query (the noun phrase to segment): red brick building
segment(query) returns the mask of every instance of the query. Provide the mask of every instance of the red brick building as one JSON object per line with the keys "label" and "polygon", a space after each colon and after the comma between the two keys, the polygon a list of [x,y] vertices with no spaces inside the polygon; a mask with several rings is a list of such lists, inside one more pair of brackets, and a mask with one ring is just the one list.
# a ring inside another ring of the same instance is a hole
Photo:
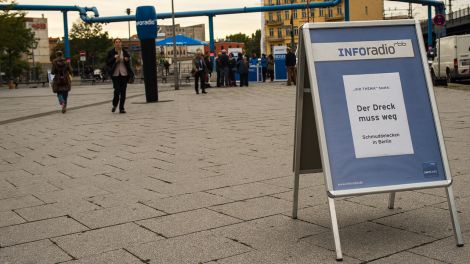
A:
{"label": "red brick building", "polygon": [[[227,50],[230,48],[240,48],[244,49],[245,47],[244,43],[240,42],[216,42],[215,45],[215,52],[216,54],[221,53],[221,52],[223,49]],[[204,49],[205,53],[208,52],[209,52],[210,48],[209,46],[205,46]]]}

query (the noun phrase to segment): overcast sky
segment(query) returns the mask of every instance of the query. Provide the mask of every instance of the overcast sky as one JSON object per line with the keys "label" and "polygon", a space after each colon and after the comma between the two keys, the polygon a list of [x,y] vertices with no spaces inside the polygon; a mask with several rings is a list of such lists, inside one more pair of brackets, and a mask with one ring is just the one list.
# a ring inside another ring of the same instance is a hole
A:
{"label": "overcast sky", "polygon": [[[108,16],[125,15],[125,9],[130,7],[134,12],[136,6],[151,5],[155,5],[157,12],[171,12],[171,0],[70,0],[47,1],[43,0],[17,0],[16,2],[20,4],[40,4],[63,5],[93,6],[97,7],[101,16]],[[261,13],[248,13],[246,14],[228,15],[218,16],[214,18],[214,30],[216,39],[223,38],[228,35],[240,32],[250,34],[261,27]],[[233,8],[256,6],[261,5],[262,0],[174,0],[175,8],[175,12]],[[63,29],[62,14],[59,12],[29,12],[28,16],[35,17],[40,17],[42,13],[48,18],[49,30],[49,36],[63,36]],[[109,32],[111,37],[128,37],[127,21],[118,23],[111,23],[105,26],[105,30]],[[408,8],[408,3],[398,3],[390,1],[385,1],[385,16],[404,14],[408,14],[406,10],[401,10]],[[207,17],[196,17],[192,18],[186,18],[176,19],[176,22],[184,26],[202,23],[206,24],[206,39],[209,39],[207,26],[208,22]],[[414,12],[420,18],[427,17],[427,10],[419,5],[413,5]],[[470,0],[453,0],[453,10],[470,5]],[[74,12],[70,12],[69,17],[69,26],[79,19],[78,13]],[[171,19],[158,20],[158,24],[171,24]],[[134,22],[131,22],[131,34],[135,34],[136,30]]]}

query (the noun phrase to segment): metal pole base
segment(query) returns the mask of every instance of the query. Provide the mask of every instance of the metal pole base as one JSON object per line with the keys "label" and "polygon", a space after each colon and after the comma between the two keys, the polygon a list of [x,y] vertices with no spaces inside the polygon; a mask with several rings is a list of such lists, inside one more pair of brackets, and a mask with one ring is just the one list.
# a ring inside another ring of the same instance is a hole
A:
{"label": "metal pole base", "polygon": [[334,201],[334,199],[328,197],[329,208],[330,212],[332,228],[334,238],[336,253],[336,260],[338,261],[342,261],[343,259],[339,233],[336,211]]}
{"label": "metal pole base", "polygon": [[451,218],[455,237],[457,246],[460,247],[464,246],[464,243],[462,235],[461,230],[460,224],[458,218],[458,214],[454,198],[452,186],[447,186],[446,189],[448,204]]}
{"label": "metal pole base", "polygon": [[395,197],[395,192],[391,192],[389,195],[389,199],[388,208],[390,209],[394,209]]}
{"label": "metal pole base", "polygon": [[295,175],[294,182],[293,199],[293,206],[292,217],[293,219],[297,219],[298,205],[299,187],[299,173],[296,172]]}

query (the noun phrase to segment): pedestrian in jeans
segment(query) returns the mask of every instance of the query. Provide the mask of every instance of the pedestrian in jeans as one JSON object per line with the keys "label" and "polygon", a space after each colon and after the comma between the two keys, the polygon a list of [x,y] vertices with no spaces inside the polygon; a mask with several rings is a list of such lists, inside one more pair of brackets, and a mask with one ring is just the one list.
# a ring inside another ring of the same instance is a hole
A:
{"label": "pedestrian in jeans", "polygon": [[272,54],[271,53],[268,57],[267,64],[267,74],[269,77],[271,82],[273,82],[274,78],[274,58]]}
{"label": "pedestrian in jeans", "polygon": [[287,86],[290,86],[292,81],[296,86],[296,56],[292,51],[290,47],[287,48],[286,61],[286,65],[288,73],[288,77]]}
{"label": "pedestrian in jeans", "polygon": [[128,52],[122,48],[121,39],[117,38],[113,40],[114,48],[109,51],[107,55],[106,63],[109,70],[109,74],[112,78],[114,91],[114,95],[112,103],[112,112],[115,112],[119,103],[119,113],[126,113],[124,106],[126,97],[126,91],[128,82],[134,78],[134,74],[131,69],[130,64],[130,56]]}
{"label": "pedestrian in jeans", "polygon": [[70,77],[72,70],[70,63],[63,57],[63,51],[56,51],[56,59],[53,60],[51,73],[54,77],[52,85],[53,92],[57,94],[62,113],[66,113],[68,94],[71,89],[71,81]]}
{"label": "pedestrian in jeans", "polygon": [[205,87],[205,73],[207,69],[207,65],[206,64],[201,50],[198,49],[197,52],[196,56],[193,60],[193,68],[195,80],[195,88],[196,94],[199,94],[199,90],[198,86],[200,81],[201,89],[203,94],[206,94]]}

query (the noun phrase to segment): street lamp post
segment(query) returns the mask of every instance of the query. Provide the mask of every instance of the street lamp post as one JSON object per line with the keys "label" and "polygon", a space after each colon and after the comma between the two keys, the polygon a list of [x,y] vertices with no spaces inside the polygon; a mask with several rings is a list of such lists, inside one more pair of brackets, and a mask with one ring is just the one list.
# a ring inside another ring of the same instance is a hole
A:
{"label": "street lamp post", "polygon": [[[291,28],[291,49],[294,49],[295,42],[294,41],[294,21],[293,23],[294,16],[294,12],[298,12],[296,10],[292,9],[291,12],[290,22]],[[291,0],[291,4],[295,3],[294,2],[294,0]]]}
{"label": "street lamp post", "polygon": [[[128,22],[128,49],[130,56],[131,60],[130,58],[130,65],[132,69],[132,55],[131,42],[130,25],[130,19]],[[131,14],[131,9],[129,8],[126,9],[126,14],[129,15]]]}
{"label": "street lamp post", "polygon": [[173,35],[173,56],[174,64],[173,62],[174,67],[175,81],[175,90],[179,90],[179,75],[177,63],[176,48],[176,39],[175,20],[174,6],[174,2],[173,0],[171,1],[172,9],[172,17]]}

